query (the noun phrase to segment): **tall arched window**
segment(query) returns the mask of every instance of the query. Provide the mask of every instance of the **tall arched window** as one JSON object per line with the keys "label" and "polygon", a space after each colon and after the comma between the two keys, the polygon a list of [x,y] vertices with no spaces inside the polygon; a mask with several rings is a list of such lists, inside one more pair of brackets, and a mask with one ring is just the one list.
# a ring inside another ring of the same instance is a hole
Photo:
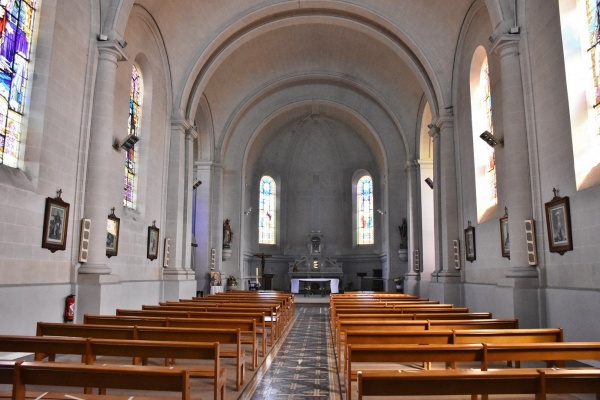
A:
{"label": "tall arched window", "polygon": [[356,194],[357,229],[357,245],[368,245],[374,243],[373,209],[373,183],[371,178],[368,174],[360,178],[357,183]]}
{"label": "tall arched window", "polygon": [[[143,94],[143,83],[142,78],[137,67],[133,64],[132,69],[129,108],[128,131],[128,135],[133,135],[138,136],[141,123],[141,110]],[[136,201],[136,172],[137,154],[136,149],[137,145],[134,145],[126,151],[124,186],[123,205],[129,208],[135,208]]]}
{"label": "tall arched window", "polygon": [[562,38],[570,117],[576,184],[579,190],[595,185],[600,184],[600,51],[599,0],[559,0]]}
{"label": "tall arched window", "polygon": [[259,210],[259,244],[275,244],[276,234],[276,182],[269,176],[263,176],[260,181]]}
{"label": "tall arched window", "polygon": [[478,221],[480,221],[486,212],[497,205],[496,169],[495,160],[495,150],[478,137],[485,131],[493,132],[492,109],[492,101],[489,68],[487,54],[484,48],[481,46],[476,49],[471,63],[470,86],[472,119],[473,135],[474,165],[476,189]]}
{"label": "tall arched window", "polygon": [[19,164],[21,148],[23,142],[24,106],[27,102],[25,96],[27,90],[30,61],[30,53],[32,45],[34,20],[36,9],[36,0],[22,0],[20,1],[0,1],[0,27],[1,31],[0,42],[0,163],[10,167],[17,168]]}

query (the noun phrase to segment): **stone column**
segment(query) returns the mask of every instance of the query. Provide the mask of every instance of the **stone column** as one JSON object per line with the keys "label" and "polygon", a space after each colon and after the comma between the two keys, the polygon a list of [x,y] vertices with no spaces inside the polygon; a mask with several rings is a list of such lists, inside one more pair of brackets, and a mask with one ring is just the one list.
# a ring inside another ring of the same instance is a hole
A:
{"label": "stone column", "polygon": [[78,270],[78,274],[110,274],[111,270],[107,263],[106,249],[107,229],[107,219],[113,207],[117,209],[117,217],[122,206],[123,200],[122,174],[124,174],[123,163],[123,153],[113,148],[114,140],[127,135],[125,130],[122,135],[114,134],[114,101],[117,66],[118,61],[126,60],[127,58],[121,47],[113,41],[98,42],[99,51],[90,132],[90,139],[85,192],[84,218],[91,219],[91,228],[87,263],[81,265]]}
{"label": "stone column", "polygon": [[504,147],[496,146],[496,152],[502,152],[501,179],[499,183],[499,209],[508,208],[508,222],[510,245],[510,267],[505,276],[510,277],[532,277],[537,276],[537,270],[528,265],[524,223],[524,219],[531,219],[533,214],[532,205],[529,159],[527,135],[527,130],[519,54],[519,35],[503,35],[496,40],[493,50],[500,56],[503,128],[504,134]]}
{"label": "stone column", "polygon": [[447,116],[439,119],[437,124],[440,129],[440,150],[439,154],[440,158],[440,168],[438,177],[434,183],[437,182],[440,192],[439,197],[441,221],[440,226],[441,253],[439,261],[443,268],[437,276],[459,276],[460,274],[454,269],[453,242],[458,236],[458,220],[457,187],[453,121],[452,116]]}
{"label": "stone column", "polygon": [[191,213],[188,218],[188,210],[191,206],[191,179],[190,172],[193,165],[188,165],[187,142],[193,130],[191,124],[185,119],[173,119],[171,123],[171,135],[169,157],[166,214],[166,223],[165,236],[170,238],[170,245],[169,266],[163,270],[164,279],[179,280],[186,279],[190,259],[191,247]]}
{"label": "stone column", "polygon": [[526,248],[524,221],[533,217],[527,132],[523,94],[523,86],[519,54],[519,35],[501,35],[496,40],[492,50],[498,54],[500,61],[500,84],[502,104],[502,114],[504,147],[497,146],[496,151],[500,153],[498,166],[500,166],[498,188],[500,210],[508,209],[508,228],[510,243],[510,266],[505,273],[505,278],[500,281],[496,289],[494,314],[499,318],[518,318],[523,328],[531,328],[541,326],[540,316],[539,287],[537,269],[528,266]]}
{"label": "stone column", "polygon": [[414,251],[420,249],[420,240],[419,229],[417,229],[419,203],[417,185],[417,173],[419,166],[417,159],[409,159],[406,163],[404,168],[407,173],[407,178],[408,208],[407,212],[408,216],[407,222],[408,254],[408,260],[409,266],[404,285],[404,289],[406,293],[415,294],[419,294],[419,283],[421,275],[421,269],[420,265],[415,263]]}
{"label": "stone column", "polygon": [[436,265],[434,270],[431,275],[431,282],[437,281],[437,275],[443,271],[443,264],[441,261],[442,248],[441,243],[441,229],[440,225],[441,221],[440,186],[440,180],[439,178],[441,173],[440,164],[440,129],[433,121],[429,126],[429,135],[432,139],[433,151],[433,186],[434,220],[434,232],[435,242],[434,246],[436,255]]}

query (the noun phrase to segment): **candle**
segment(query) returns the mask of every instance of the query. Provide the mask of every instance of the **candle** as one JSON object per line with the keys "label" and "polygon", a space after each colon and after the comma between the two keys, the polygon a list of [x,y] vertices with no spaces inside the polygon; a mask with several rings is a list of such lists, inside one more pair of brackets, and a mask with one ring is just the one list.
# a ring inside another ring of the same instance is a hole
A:
{"label": "candle", "polygon": [[258,266],[256,269],[256,280],[258,283]]}

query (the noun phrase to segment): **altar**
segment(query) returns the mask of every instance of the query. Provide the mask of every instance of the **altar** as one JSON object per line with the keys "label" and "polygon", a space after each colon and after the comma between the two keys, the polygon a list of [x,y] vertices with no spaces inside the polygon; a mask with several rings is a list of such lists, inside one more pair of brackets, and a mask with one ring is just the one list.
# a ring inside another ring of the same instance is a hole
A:
{"label": "altar", "polygon": [[291,293],[299,293],[300,285],[300,281],[305,282],[330,282],[330,289],[331,293],[339,293],[339,278],[291,278]]}

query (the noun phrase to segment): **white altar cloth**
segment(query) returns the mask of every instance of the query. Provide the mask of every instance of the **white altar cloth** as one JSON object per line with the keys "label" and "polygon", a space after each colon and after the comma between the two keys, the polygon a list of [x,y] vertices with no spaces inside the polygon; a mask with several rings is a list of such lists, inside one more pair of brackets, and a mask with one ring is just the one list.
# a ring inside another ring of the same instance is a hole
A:
{"label": "white altar cloth", "polygon": [[331,293],[339,293],[339,278],[292,278],[291,281],[291,289],[292,293],[299,293],[299,281],[320,282],[325,282],[330,281],[330,287]]}

